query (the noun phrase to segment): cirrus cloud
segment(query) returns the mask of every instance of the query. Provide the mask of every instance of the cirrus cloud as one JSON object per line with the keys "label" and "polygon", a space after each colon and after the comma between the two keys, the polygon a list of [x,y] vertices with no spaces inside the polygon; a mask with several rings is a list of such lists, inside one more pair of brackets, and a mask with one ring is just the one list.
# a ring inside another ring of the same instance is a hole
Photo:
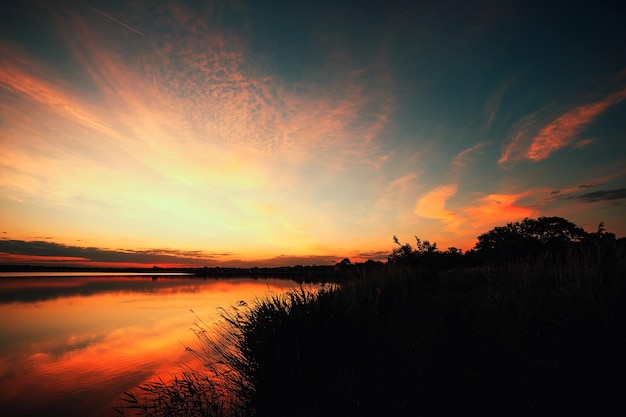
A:
{"label": "cirrus cloud", "polygon": [[581,147],[590,144],[589,140],[578,141],[578,135],[598,117],[612,106],[617,104],[626,99],[626,88],[610,94],[600,101],[582,105],[558,115],[551,121],[544,125],[538,113],[531,114],[520,121],[514,129],[509,142],[505,148],[498,163],[503,164],[511,160],[528,160],[536,162],[546,159],[554,152],[569,145],[574,145]]}

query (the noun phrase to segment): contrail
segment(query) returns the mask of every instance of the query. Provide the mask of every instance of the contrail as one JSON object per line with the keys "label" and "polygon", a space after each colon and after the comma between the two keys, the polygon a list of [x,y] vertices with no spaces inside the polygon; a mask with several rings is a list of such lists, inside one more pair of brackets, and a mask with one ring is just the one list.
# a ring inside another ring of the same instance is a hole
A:
{"label": "contrail", "polygon": [[146,35],[134,28],[118,20],[102,11],[95,8],[89,5],[90,4],[82,3],[84,4],[92,10],[113,21],[134,32],[142,36]]}

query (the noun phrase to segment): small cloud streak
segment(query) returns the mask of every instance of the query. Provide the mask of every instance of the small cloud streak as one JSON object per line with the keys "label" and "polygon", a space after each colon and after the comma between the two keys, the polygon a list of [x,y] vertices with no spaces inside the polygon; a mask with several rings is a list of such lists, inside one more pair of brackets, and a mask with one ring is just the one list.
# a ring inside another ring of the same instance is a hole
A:
{"label": "small cloud streak", "polygon": [[598,140],[596,139],[581,139],[577,141],[576,141],[573,146],[578,149],[582,149],[586,148]]}
{"label": "small cloud streak", "polygon": [[473,155],[479,151],[488,144],[485,142],[479,142],[473,146],[461,152],[454,157],[453,161],[454,165],[460,167],[465,166],[468,162],[473,161]]}
{"label": "small cloud streak", "polygon": [[418,177],[417,173],[410,173],[395,179],[388,183],[385,187],[380,198],[378,200],[376,204],[378,208],[396,208],[402,198],[408,193],[410,189],[414,188]]}
{"label": "small cloud streak", "polygon": [[589,203],[593,203],[603,201],[613,201],[617,200],[626,199],[626,188],[621,189],[605,190],[600,190],[586,193],[573,197],[579,200]]}
{"label": "small cloud streak", "polygon": [[87,4],[85,4],[86,6],[95,12],[114,22],[115,22],[124,27],[142,36],[145,36],[145,34],[134,28],[118,20],[106,13]]}
{"label": "small cloud streak", "polygon": [[500,106],[501,101],[503,96],[508,89],[512,83],[513,79],[511,78],[501,83],[493,92],[488,98],[485,102],[483,107],[483,111],[487,120],[486,126],[488,130],[492,125],[494,121]]}
{"label": "small cloud streak", "polygon": [[546,159],[554,152],[564,147],[571,145],[578,147],[584,147],[591,143],[589,139],[577,140],[577,136],[598,116],[603,113],[610,107],[626,99],[626,88],[609,95],[601,101],[580,106],[557,117],[537,132],[536,128],[538,114],[533,114],[521,120],[513,131],[512,138],[506,147],[498,163],[503,164],[511,160],[525,159],[536,162]]}
{"label": "small cloud streak", "polygon": [[581,194],[581,191],[615,182],[626,175],[626,171],[618,171],[602,177],[591,179],[575,185],[555,190],[549,190],[547,197],[542,200],[541,204],[545,204],[560,200],[577,200],[585,202],[608,201],[621,199],[621,196],[624,189],[617,189],[588,191]]}

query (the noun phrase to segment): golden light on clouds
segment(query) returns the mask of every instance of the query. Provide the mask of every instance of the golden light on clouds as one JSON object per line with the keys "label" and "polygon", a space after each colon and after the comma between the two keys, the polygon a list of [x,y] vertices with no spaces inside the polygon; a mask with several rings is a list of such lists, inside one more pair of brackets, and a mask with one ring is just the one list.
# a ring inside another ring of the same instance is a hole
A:
{"label": "golden light on clouds", "polygon": [[438,187],[428,192],[417,201],[415,209],[415,214],[418,216],[442,220],[447,223],[452,222],[456,219],[457,216],[455,212],[446,209],[445,206],[447,200],[456,194],[458,187],[455,183]]}
{"label": "golden light on clouds", "polygon": [[[75,17],[71,23],[80,36],[67,36],[76,60],[89,78],[84,84],[72,84],[41,69],[43,65],[27,57],[14,45],[3,44],[4,55],[20,59],[3,61],[0,79],[5,92],[18,106],[3,107],[3,119],[11,121],[2,129],[3,154],[1,187],[17,201],[33,202],[41,208],[65,206],[80,217],[106,222],[116,236],[127,235],[132,246],[159,230],[161,237],[149,245],[197,246],[201,242],[210,247],[220,242],[245,252],[241,257],[264,256],[286,251],[316,254],[312,249],[328,239],[322,232],[331,229],[327,216],[310,199],[332,185],[333,173],[355,169],[363,171],[377,162],[376,136],[386,123],[389,107],[385,105],[366,123],[360,117],[376,99],[356,83],[338,79],[330,87],[322,85],[287,85],[252,66],[245,48],[232,37],[208,33],[205,23],[177,8],[172,18],[185,21],[186,37],[173,39],[174,46],[159,49],[146,38],[131,59],[118,55],[108,39]],[[62,224],[50,225],[48,232],[62,241],[71,239]],[[94,236],[80,236],[89,243],[102,245],[102,241],[88,242]]]}

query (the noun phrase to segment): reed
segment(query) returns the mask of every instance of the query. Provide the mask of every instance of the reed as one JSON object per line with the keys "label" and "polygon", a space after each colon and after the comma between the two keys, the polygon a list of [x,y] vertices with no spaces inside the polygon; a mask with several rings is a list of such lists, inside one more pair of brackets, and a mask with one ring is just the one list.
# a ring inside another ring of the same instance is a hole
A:
{"label": "reed", "polygon": [[181,374],[170,386],[161,382],[141,388],[155,398],[148,408],[143,398],[129,397],[127,411],[139,411],[143,415],[336,416],[466,414],[546,415],[552,412],[601,412],[602,407],[623,407],[618,400],[626,389],[626,284],[626,265],[624,254],[574,250],[557,256],[549,253],[497,265],[442,271],[409,266],[393,266],[365,271],[353,270],[353,278],[337,286],[323,286],[318,292],[302,289],[222,310],[222,320],[215,337],[202,322],[197,329],[199,348],[190,350],[205,364],[204,370]]}

